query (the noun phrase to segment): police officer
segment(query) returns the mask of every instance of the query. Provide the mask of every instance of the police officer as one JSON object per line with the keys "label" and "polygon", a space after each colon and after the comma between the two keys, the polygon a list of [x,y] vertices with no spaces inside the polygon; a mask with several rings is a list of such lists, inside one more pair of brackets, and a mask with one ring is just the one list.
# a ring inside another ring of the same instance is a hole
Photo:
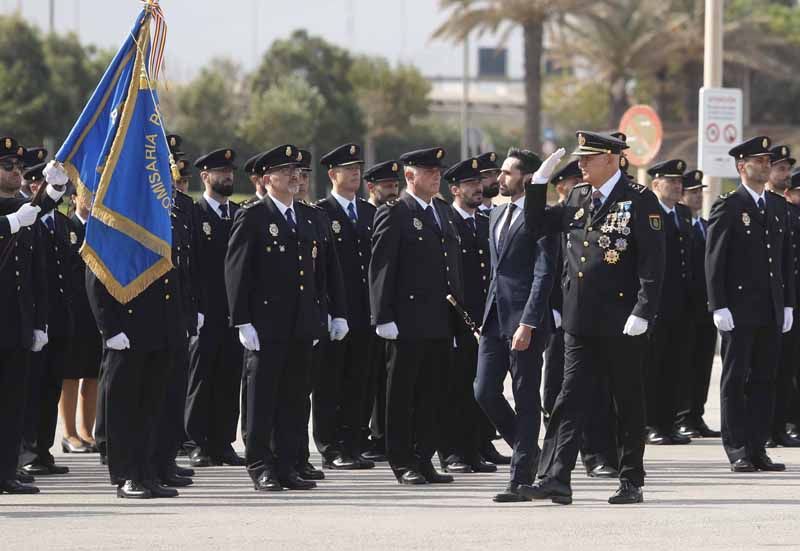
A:
{"label": "police officer", "polygon": [[370,351],[374,333],[370,320],[368,273],[375,207],[357,195],[361,187],[361,174],[364,163],[360,146],[350,143],[340,146],[321,157],[320,164],[326,169],[332,187],[328,197],[316,203],[329,217],[335,250],[340,262],[344,278],[347,301],[349,334],[341,341],[333,340],[329,345],[325,368],[321,373],[314,395],[314,437],[327,469],[366,469],[374,467],[374,462],[360,458],[362,447],[361,421],[366,401],[370,369]]}
{"label": "police officer", "polygon": [[[797,252],[800,248],[800,171],[795,170],[791,175],[789,187],[784,193],[788,204],[790,223],[792,230],[792,247],[794,254],[794,269],[796,289],[800,288],[800,256]],[[800,438],[800,396],[798,396],[798,385],[800,385],[800,366],[796,360],[791,364],[795,366],[792,388],[795,393],[795,401],[789,405],[784,418],[786,422],[784,430],[786,436],[780,441],[780,445],[788,447],[795,447],[794,442]],[[797,331],[794,338],[797,339],[800,334],[800,328],[793,327],[792,332]],[[797,354],[797,350],[792,351]]]}
{"label": "police officer", "polygon": [[481,154],[477,158],[481,175],[482,201],[479,210],[488,215],[494,206],[492,201],[499,193],[499,184],[498,179],[500,172],[500,168],[497,164],[497,154],[492,151]]}
{"label": "police officer", "polygon": [[441,147],[411,151],[401,156],[407,187],[396,202],[383,205],[376,214],[369,273],[372,319],[377,335],[388,340],[387,401],[386,434],[388,459],[399,484],[452,483],[452,476],[437,474],[430,459],[439,443],[439,414],[445,387],[445,371],[448,364],[456,323],[455,315],[445,298],[450,294],[462,302],[458,235],[452,223],[451,209],[445,202],[433,197],[439,192],[442,162],[445,152]]}
{"label": "police officer", "polygon": [[295,469],[302,441],[299,434],[304,420],[304,399],[311,367],[313,342],[319,334],[320,317],[317,273],[322,236],[318,233],[310,212],[312,208],[294,201],[293,196],[297,192],[298,150],[294,145],[286,144],[267,151],[257,161],[255,169],[260,173],[267,192],[265,198],[242,209],[235,218],[225,263],[225,274],[232,326],[237,328],[240,341],[247,351],[246,375],[247,379],[248,435],[246,445],[247,469],[257,491],[279,491],[284,488],[306,490],[316,487],[315,481],[301,479]]}
{"label": "police officer", "polygon": [[399,195],[400,182],[399,179],[399,163],[395,160],[389,160],[377,164],[365,171],[362,177],[366,183],[369,197],[368,202],[373,205],[376,209],[387,202],[396,200]]}
{"label": "police officer", "polygon": [[205,467],[213,465],[244,465],[243,459],[235,453],[231,444],[236,438],[241,381],[242,349],[236,341],[236,334],[229,326],[228,307],[225,296],[224,263],[233,218],[239,206],[228,199],[233,192],[235,151],[227,148],[213,151],[197,159],[194,164],[199,171],[206,191],[196,204],[197,221],[199,225],[198,256],[199,273],[203,274],[198,292],[204,299],[204,322],[198,338],[190,344],[190,363],[186,412],[186,432],[196,447],[190,454],[190,464],[194,467]]}
{"label": "police officer", "polygon": [[48,151],[42,147],[35,147],[31,148],[25,148],[23,156],[23,182],[18,194],[19,198],[30,199],[34,193],[31,189],[32,180],[25,178],[25,171],[36,165],[41,164],[45,162],[48,154]]}
{"label": "police officer", "polygon": [[[442,434],[440,452],[443,469],[450,473],[496,472],[496,466],[484,461],[480,453],[486,434],[480,430],[487,422],[486,416],[474,398],[473,383],[477,372],[478,344],[472,328],[463,323],[456,326],[455,346],[447,375],[448,399],[442,415]],[[450,188],[453,199],[452,205],[454,226],[459,235],[461,252],[460,258],[465,301],[462,306],[472,322],[478,325],[482,317],[491,275],[491,263],[489,257],[489,217],[479,212],[478,208],[482,203],[481,175],[477,158],[469,158],[450,167],[442,176]]]}
{"label": "police officer", "polygon": [[792,329],[795,300],[795,283],[786,200],[764,188],[770,173],[770,138],[759,135],[736,146],[728,152],[734,159],[742,181],[736,190],[720,197],[713,205],[709,221],[706,254],[706,266],[709,307],[722,338],[721,412],[723,444],[733,472],[782,471],[786,466],[771,461],[765,450],[765,444],[770,434],[774,404],[775,378],[780,352],[780,335]]}
{"label": "police officer", "polygon": [[691,213],[685,205],[679,204],[683,191],[683,174],[686,169],[686,162],[680,159],[673,159],[654,164],[647,172],[652,178],[652,189],[658,200],[663,222],[665,242],[665,268],[661,298],[656,319],[651,329],[645,377],[647,423],[650,428],[646,442],[657,445],[688,444],[692,440],[677,431],[675,424],[676,415],[680,407],[681,383],[686,380],[689,363],[685,342],[688,336],[692,270],[691,255]]}
{"label": "police officer", "polygon": [[720,436],[720,432],[710,429],[703,418],[710,382],[711,373],[716,349],[717,331],[708,308],[708,299],[706,287],[705,254],[708,221],[701,217],[704,184],[702,171],[693,170],[685,173],[683,177],[683,196],[681,202],[689,208],[692,216],[691,264],[690,316],[688,333],[685,346],[688,359],[688,367],[684,372],[686,379],[680,384],[682,400],[676,421],[679,433],[691,438],[701,437],[706,438]]}
{"label": "police officer", "polygon": [[564,232],[566,240],[563,284],[564,304],[562,323],[565,333],[565,364],[563,384],[548,425],[539,467],[539,481],[530,488],[520,488],[524,495],[536,499],[549,499],[558,503],[572,503],[570,472],[574,466],[587,410],[586,404],[600,377],[607,377],[619,425],[618,434],[620,449],[620,487],[608,501],[613,504],[637,503],[642,501],[644,437],[642,359],[646,343],[644,335],[657,312],[664,264],[663,222],[656,197],[646,188],[628,180],[619,169],[620,155],[626,143],[606,134],[578,131],[577,155],[585,184],[576,186],[564,205],[545,210],[546,182],[564,150],[558,151],[546,160],[527,188],[526,215],[531,227],[539,224],[547,231]]}
{"label": "police officer", "polygon": [[261,181],[261,176],[254,169],[257,161],[263,152],[261,152],[246,160],[242,168],[244,172],[253,186],[256,193],[246,201],[248,203],[261,200],[266,193],[265,189]]}
{"label": "police officer", "polygon": [[[796,376],[798,360],[800,360],[800,346],[798,339],[800,329],[794,323],[792,329],[781,340],[781,352],[776,379],[775,411],[773,425],[766,447],[775,447],[779,445],[786,447],[800,447],[800,439],[793,427],[788,426],[794,419],[792,409],[798,398]],[[786,145],[778,145],[771,148],[770,163],[770,175],[766,187],[773,192],[788,199],[787,193],[791,185],[791,171],[796,161],[791,155],[791,149]],[[788,202],[789,224],[792,235],[793,245],[797,243],[799,226],[794,205]],[[797,263],[797,249],[793,247],[793,255]]]}

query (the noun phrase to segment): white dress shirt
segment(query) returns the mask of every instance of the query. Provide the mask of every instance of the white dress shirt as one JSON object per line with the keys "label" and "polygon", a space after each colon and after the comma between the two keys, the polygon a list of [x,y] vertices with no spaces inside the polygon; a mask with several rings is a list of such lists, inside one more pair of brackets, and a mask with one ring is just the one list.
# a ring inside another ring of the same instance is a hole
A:
{"label": "white dress shirt", "polygon": [[[524,210],[525,201],[525,197],[524,195],[512,203],[517,207],[513,212],[509,228],[513,225]],[[500,234],[508,216],[509,209],[507,206],[506,209],[495,227],[495,232],[494,236],[495,244],[498,246]]]}
{"label": "white dress shirt", "polygon": [[441,220],[440,220],[437,212],[432,202],[427,202],[427,203],[412,193],[410,190],[406,189],[406,191],[410,196],[414,198],[423,209],[423,210],[430,206],[436,220],[436,221],[440,228],[442,228]]}
{"label": "white dress shirt", "polygon": [[[204,191],[203,197],[212,209],[217,216],[222,220],[222,213],[220,209],[221,203],[217,201],[211,197]],[[230,216],[230,205],[228,208]],[[226,205],[228,202],[226,199]]]}

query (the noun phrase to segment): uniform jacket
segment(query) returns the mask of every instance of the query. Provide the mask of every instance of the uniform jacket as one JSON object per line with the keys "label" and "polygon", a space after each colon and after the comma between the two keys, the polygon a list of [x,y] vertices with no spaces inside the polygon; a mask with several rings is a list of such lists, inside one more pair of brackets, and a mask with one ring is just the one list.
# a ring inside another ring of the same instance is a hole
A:
{"label": "uniform jacket", "polygon": [[692,316],[695,320],[710,320],[710,315],[708,309],[708,298],[706,284],[705,259],[706,239],[708,224],[706,219],[698,218],[699,222],[705,230],[705,234],[698,233],[696,228],[692,225],[691,257],[690,311]]}
{"label": "uniform jacket", "polygon": [[85,238],[85,224],[74,214],[70,220],[71,224],[70,244],[72,257],[71,267],[71,278],[73,294],[73,315],[75,331],[74,335],[79,338],[97,338],[98,332],[97,324],[89,304],[85,283],[86,266],[79,252]]}
{"label": "uniform jacket", "polygon": [[793,262],[792,266],[794,275],[796,302],[795,306],[800,306],[800,292],[797,291],[800,289],[800,208],[792,204],[787,202],[789,225],[791,232],[791,243]]}
{"label": "uniform jacket", "polygon": [[171,214],[173,242],[172,249],[172,260],[180,279],[182,308],[184,315],[184,323],[190,335],[197,335],[197,316],[198,312],[204,313],[204,298],[201,294],[203,276],[200,271],[198,254],[199,250],[200,228],[197,227],[198,212],[194,200],[176,189]]}
{"label": "uniform jacket", "polygon": [[220,330],[229,326],[229,317],[227,301],[225,291],[225,278],[224,269],[226,253],[231,232],[232,222],[239,207],[236,203],[230,202],[230,220],[222,220],[202,196],[196,203],[196,221],[199,227],[199,236],[196,248],[197,261],[200,273],[198,295],[202,297],[203,305],[202,310],[205,316],[204,330],[216,329]]}
{"label": "uniform jacket", "polygon": [[[462,275],[464,294],[464,302],[463,306],[474,322],[479,326],[483,317],[488,289],[491,279],[491,265],[489,243],[489,217],[477,211],[475,215],[476,230],[474,232],[464,218],[457,211],[453,210],[454,225],[461,239],[461,255]],[[457,325],[458,333],[466,334],[470,331],[464,323]]]}
{"label": "uniform jacket", "polygon": [[691,303],[691,288],[693,265],[691,252],[693,236],[691,222],[691,212],[685,205],[677,204],[675,208],[680,225],[676,226],[674,215],[668,215],[662,208],[661,213],[663,221],[665,244],[665,268],[658,319],[672,322],[684,319],[689,315]]}
{"label": "uniform jacket", "polygon": [[50,231],[41,219],[34,224],[37,237],[43,249],[46,260],[46,275],[48,283],[48,311],[47,316],[48,336],[52,338],[59,337],[71,337],[74,333],[73,300],[74,295],[72,265],[75,260],[73,252],[73,227],[70,219],[56,209],[53,211],[54,231]]}

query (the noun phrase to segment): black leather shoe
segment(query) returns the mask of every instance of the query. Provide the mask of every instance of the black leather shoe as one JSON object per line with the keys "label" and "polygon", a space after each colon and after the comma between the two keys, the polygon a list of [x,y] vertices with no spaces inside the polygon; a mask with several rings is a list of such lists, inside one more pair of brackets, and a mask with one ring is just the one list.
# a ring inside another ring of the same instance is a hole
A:
{"label": "black leather shoe", "polygon": [[264,471],[254,483],[254,489],[257,491],[283,491],[283,488],[277,478],[270,471]]}
{"label": "black leather shoe", "polygon": [[81,440],[81,445],[77,446],[73,445],[67,438],[62,438],[61,444],[63,453],[91,453],[91,448],[87,446]]}
{"label": "black leather shoe", "polygon": [[419,472],[412,470],[408,470],[397,476],[398,484],[405,485],[420,485],[427,484],[427,480]]}
{"label": "black leather shoe", "polygon": [[700,420],[697,427],[702,438],[716,438],[722,436],[720,431],[710,429],[702,418]]}
{"label": "black leather shoe", "polygon": [[436,484],[451,483],[455,480],[451,475],[438,473],[431,463],[427,465],[422,465],[419,472],[429,484]]}
{"label": "black leather shoe", "polygon": [[373,461],[362,458],[360,455],[354,458],[359,470],[366,470],[371,469],[375,467],[375,463]]}
{"label": "black leather shoe", "polygon": [[677,431],[673,431],[669,436],[670,441],[674,445],[686,445],[691,443],[691,438],[685,435],[684,435]]}
{"label": "black leather shoe", "polygon": [[592,478],[618,478],[619,474],[617,470],[610,466],[601,464],[588,471],[587,470],[587,475]]}
{"label": "black leather shoe", "polygon": [[142,484],[145,488],[149,490],[152,498],[168,498],[177,497],[179,494],[177,490],[163,486],[160,481],[155,480],[151,481],[144,481]]}
{"label": "black leather shoe", "polygon": [[281,486],[290,490],[310,490],[317,487],[316,481],[308,480],[304,480],[298,476],[297,472],[293,472],[288,475],[280,479]]}
{"label": "black leather shoe", "polygon": [[21,469],[24,473],[33,476],[45,476],[50,474],[50,472],[46,465],[38,462],[34,462],[23,466]]}
{"label": "black leather shoe", "polygon": [[57,465],[53,463],[54,464],[46,464],[49,474],[54,475],[63,475],[69,473],[69,468],[61,465]]}
{"label": "black leather shoe", "polygon": [[641,488],[629,481],[623,480],[617,490],[608,500],[608,504],[634,504],[643,502],[643,494]]}
{"label": "black leather shoe", "polygon": [[770,437],[765,443],[765,448],[773,449],[778,447],[778,443],[774,438]]}
{"label": "black leather shoe", "polygon": [[215,466],[219,463],[216,462],[200,448],[195,448],[191,453],[189,457],[189,464],[193,467],[197,468],[201,468]]}
{"label": "black leather shoe", "polygon": [[185,468],[175,464],[174,473],[180,476],[185,477],[192,477],[196,475],[194,469],[189,468]]}
{"label": "black leather shoe", "polygon": [[769,456],[764,452],[754,455],[751,459],[752,464],[758,471],[775,472],[785,471],[786,467],[785,464],[773,462]]}
{"label": "black leather shoe", "polygon": [[497,494],[493,497],[493,501],[497,503],[511,503],[528,502],[532,499],[519,493],[519,485],[514,482],[510,482],[504,491]]}
{"label": "black leather shoe", "polygon": [[221,465],[238,466],[246,466],[246,460],[237,454],[237,453],[230,447],[226,450],[225,450],[221,456],[215,458],[217,463]]}
{"label": "black leather shoe", "polygon": [[360,458],[367,461],[378,462],[384,462],[388,461],[388,457],[384,453],[377,450],[371,450],[363,452],[360,456]]}
{"label": "black leather shoe", "polygon": [[691,438],[697,438],[701,436],[700,429],[692,425],[686,424],[678,427],[677,429],[677,433],[683,436]]}
{"label": "black leather shoe", "polygon": [[107,455],[103,453],[100,453],[99,457],[99,461],[101,465],[105,465],[104,466],[108,464]]}
{"label": "black leather shoe", "polygon": [[321,480],[325,479],[325,475],[323,471],[316,469],[313,465],[309,463],[305,463],[297,467],[297,473],[299,477],[305,480]]}
{"label": "black leather shoe", "polygon": [[324,468],[338,470],[357,470],[361,468],[356,460],[351,457],[343,455],[339,455],[330,460],[326,460],[323,465]]}
{"label": "black leather shoe", "polygon": [[193,480],[190,478],[181,476],[176,473],[170,473],[161,477],[160,481],[163,486],[172,487],[184,487],[189,486],[193,484]]}
{"label": "black leather shoe", "polygon": [[443,467],[443,470],[448,473],[453,473],[462,474],[471,473],[473,468],[465,462],[461,461],[456,461],[454,462],[445,464]]}
{"label": "black leather shoe", "polygon": [[756,468],[750,460],[745,458],[741,458],[731,463],[730,468],[731,471],[737,473],[745,473],[756,472]]}
{"label": "black leather shoe", "polygon": [[787,447],[800,447],[800,437],[794,436],[788,432],[781,433],[783,434],[776,435],[775,439],[780,446]]}
{"label": "black leather shoe", "polygon": [[498,465],[510,465],[512,457],[503,455],[497,450],[492,442],[487,442],[480,450],[481,455],[485,461]]}
{"label": "black leather shoe", "polygon": [[557,481],[554,479],[547,478],[542,479],[530,486],[526,485],[519,485],[518,492],[522,495],[531,499],[540,500],[549,499],[554,503],[564,505],[568,505],[572,503],[572,497],[571,488],[565,484]]}
{"label": "black leather shoe", "polygon": [[26,473],[20,469],[16,472],[16,478],[20,483],[27,484],[31,484],[35,482],[35,477]]}
{"label": "black leather shoe", "polygon": [[497,471],[497,466],[494,464],[488,463],[480,459],[477,459],[469,463],[472,472],[477,473],[492,473]]}
{"label": "black leather shoe", "polygon": [[17,494],[36,494],[40,492],[39,488],[35,486],[27,484],[24,484],[15,479],[8,480],[4,480],[0,481],[0,493]]}
{"label": "black leather shoe", "polygon": [[126,480],[117,489],[117,498],[142,499],[148,499],[152,497],[150,490],[144,486],[140,481]]}
{"label": "black leather shoe", "polygon": [[654,445],[672,445],[669,435],[663,433],[653,428],[647,435],[647,444]]}

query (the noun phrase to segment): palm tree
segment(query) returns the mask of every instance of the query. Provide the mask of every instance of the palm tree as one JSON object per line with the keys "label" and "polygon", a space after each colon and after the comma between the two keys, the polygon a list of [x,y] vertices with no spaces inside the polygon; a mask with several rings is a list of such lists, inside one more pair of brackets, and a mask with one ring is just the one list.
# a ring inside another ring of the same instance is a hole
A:
{"label": "palm tree", "polygon": [[540,150],[541,73],[542,59],[544,48],[544,30],[546,21],[553,16],[571,12],[587,2],[578,0],[440,0],[440,8],[450,12],[447,21],[434,31],[433,37],[449,39],[455,42],[462,42],[471,32],[498,34],[502,44],[514,28],[521,27],[523,32],[523,40],[526,104],[524,137],[526,146],[536,150]]}

